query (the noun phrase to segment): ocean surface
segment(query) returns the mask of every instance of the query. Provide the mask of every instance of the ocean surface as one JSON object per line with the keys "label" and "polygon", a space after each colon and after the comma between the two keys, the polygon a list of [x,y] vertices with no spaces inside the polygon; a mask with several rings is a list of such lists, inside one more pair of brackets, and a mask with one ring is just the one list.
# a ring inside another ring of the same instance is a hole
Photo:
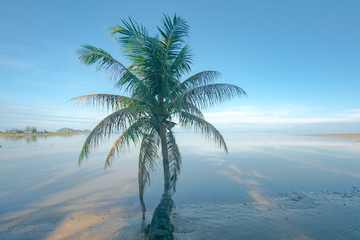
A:
{"label": "ocean surface", "polygon": [[[175,239],[360,239],[360,138],[319,137],[288,134],[275,134],[223,133],[229,149],[228,155],[207,139],[195,134],[185,133],[176,134],[183,162],[174,198],[175,205],[172,218]],[[152,212],[160,199],[162,191],[162,170],[160,165],[145,193],[145,200],[148,210],[145,222],[141,220],[141,210],[138,199],[137,170],[138,149],[136,146],[119,154],[111,167],[104,171],[104,161],[112,144],[111,139],[94,150],[79,168],[78,156],[86,135],[70,135],[72,136],[24,137],[0,137],[0,239],[144,239],[143,228],[150,222]]]}

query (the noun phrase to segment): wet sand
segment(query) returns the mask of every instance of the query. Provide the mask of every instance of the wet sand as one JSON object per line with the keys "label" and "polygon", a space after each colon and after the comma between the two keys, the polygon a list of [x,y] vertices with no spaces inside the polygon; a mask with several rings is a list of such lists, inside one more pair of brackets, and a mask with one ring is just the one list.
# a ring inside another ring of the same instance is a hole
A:
{"label": "wet sand", "polygon": [[322,240],[336,240],[340,239],[347,240],[360,239],[360,232],[358,227],[360,207],[360,194],[357,190],[349,193],[329,192],[301,192],[285,194],[276,198],[269,198],[266,202],[260,203],[256,202],[229,204],[189,205],[177,208],[174,212],[175,237],[180,240],[191,239],[197,239],[201,240],[212,239],[219,239],[212,236],[224,236],[224,239],[234,240],[243,239],[259,240],[263,239],[272,240],[286,239],[299,240],[307,240],[311,239]]}
{"label": "wet sand", "polygon": [[[174,236],[176,240],[194,239],[199,240],[218,239],[219,235],[229,240],[248,239],[277,239],[320,239],[333,240],[342,239],[347,240],[360,239],[360,232],[358,227],[360,207],[360,191],[354,187],[354,191],[344,192],[300,192],[281,194],[277,197],[268,198],[261,202],[248,202],[229,204],[188,204],[177,206],[173,209],[172,222],[175,228]],[[27,239],[42,239],[51,240],[66,239],[70,240],[81,239],[122,239],[126,240],[145,239],[142,228],[147,224],[142,222],[140,214],[135,211],[131,214],[114,209],[109,209],[101,213],[91,214],[84,209],[80,211],[71,211],[62,221],[15,226],[0,229],[0,239],[14,240]],[[145,221],[150,221],[150,214]]]}

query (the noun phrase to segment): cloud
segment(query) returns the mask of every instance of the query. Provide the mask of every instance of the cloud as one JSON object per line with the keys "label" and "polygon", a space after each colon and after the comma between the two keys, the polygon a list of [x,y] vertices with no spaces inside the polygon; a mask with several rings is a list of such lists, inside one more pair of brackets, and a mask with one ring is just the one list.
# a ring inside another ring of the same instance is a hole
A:
{"label": "cloud", "polygon": [[209,122],[220,124],[259,124],[305,124],[328,123],[351,123],[360,122],[360,109],[346,110],[339,113],[330,113],[326,116],[320,117],[315,115],[316,111],[309,108],[292,108],[291,106],[285,107],[279,107],[278,109],[268,110],[246,106],[236,109],[205,113],[204,115]]}
{"label": "cloud", "polygon": [[[345,110],[335,113],[328,113],[319,117],[319,113],[314,109],[288,105],[270,109],[250,106],[244,106],[213,112],[205,113],[206,119],[222,131],[249,131],[264,132],[268,131],[293,132],[356,132],[360,130],[360,109],[351,109]],[[92,128],[107,115],[107,113],[92,109],[85,110],[72,106],[67,106],[59,108],[55,108],[5,101],[0,101],[0,111],[1,115],[0,122],[0,130],[4,130],[11,127],[23,128],[27,125],[31,125],[49,130],[56,130],[62,127],[68,127],[81,129]]]}

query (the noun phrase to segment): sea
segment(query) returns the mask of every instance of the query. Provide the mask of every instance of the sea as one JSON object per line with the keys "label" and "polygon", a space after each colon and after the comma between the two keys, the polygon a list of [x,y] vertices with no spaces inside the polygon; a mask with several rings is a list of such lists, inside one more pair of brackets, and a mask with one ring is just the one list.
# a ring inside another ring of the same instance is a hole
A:
{"label": "sea", "polygon": [[[177,132],[176,136],[182,157],[182,165],[176,189],[173,195],[174,205],[171,222],[174,226],[174,239],[335,239],[360,239],[360,138],[320,136],[309,136],[285,133],[223,133],[229,152],[225,152],[210,139],[194,133]],[[105,159],[117,135],[111,136],[92,150],[88,158],[79,165],[78,160],[79,154],[87,134],[53,136],[0,137],[0,239],[146,239],[145,229],[162,194],[163,178],[160,160],[145,191],[146,219],[142,219],[141,208],[139,202],[137,177],[139,146],[135,145],[119,153],[111,166],[104,169]]]}

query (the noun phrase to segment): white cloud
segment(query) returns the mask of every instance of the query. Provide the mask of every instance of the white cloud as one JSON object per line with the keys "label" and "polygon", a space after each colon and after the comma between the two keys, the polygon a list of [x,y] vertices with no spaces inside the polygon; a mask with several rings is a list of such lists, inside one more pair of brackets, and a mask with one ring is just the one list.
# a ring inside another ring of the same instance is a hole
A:
{"label": "white cloud", "polygon": [[310,114],[314,114],[317,112],[309,108],[293,107],[289,106],[271,110],[266,109],[266,110],[247,106],[236,109],[205,113],[206,119],[210,122],[218,124],[288,124],[305,124],[328,123],[351,123],[360,122],[360,109],[348,110],[337,113],[329,113],[328,116],[310,116]]}
{"label": "white cloud", "polygon": [[[351,109],[325,115],[319,116],[320,114],[314,109],[303,107],[288,105],[270,109],[248,106],[244,106],[215,112],[205,113],[205,118],[221,131],[226,131],[275,132],[360,132],[360,109]],[[28,125],[36,126],[38,129],[56,130],[62,127],[68,127],[80,129],[91,129],[108,114],[105,112],[100,112],[95,109],[84,109],[68,105],[63,107],[53,108],[35,105],[3,101],[0,101],[0,130],[4,130],[7,128],[23,128]]]}

